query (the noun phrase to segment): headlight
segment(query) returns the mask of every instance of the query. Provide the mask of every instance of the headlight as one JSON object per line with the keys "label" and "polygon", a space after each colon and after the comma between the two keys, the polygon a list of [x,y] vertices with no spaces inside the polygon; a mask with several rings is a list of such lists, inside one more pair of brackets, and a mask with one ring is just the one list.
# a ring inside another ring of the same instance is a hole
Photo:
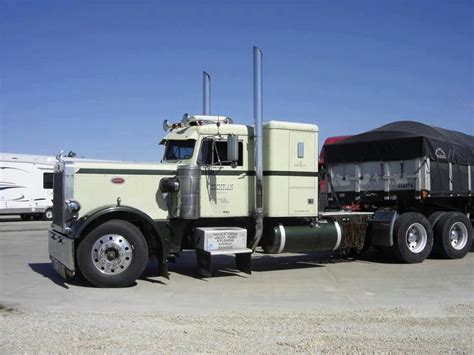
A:
{"label": "headlight", "polygon": [[73,216],[77,215],[81,208],[81,206],[79,202],[75,200],[67,200],[66,203],[66,207],[69,213]]}

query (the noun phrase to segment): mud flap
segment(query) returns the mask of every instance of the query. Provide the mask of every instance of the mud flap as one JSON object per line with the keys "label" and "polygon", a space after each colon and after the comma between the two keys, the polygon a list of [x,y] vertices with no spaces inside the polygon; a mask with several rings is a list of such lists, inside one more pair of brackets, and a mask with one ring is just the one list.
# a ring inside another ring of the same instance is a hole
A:
{"label": "mud flap", "polygon": [[394,245],[393,238],[393,230],[395,221],[398,215],[395,210],[380,210],[375,212],[374,217],[371,222],[371,237],[372,245],[384,247],[390,247]]}
{"label": "mud flap", "polygon": [[169,280],[170,279],[168,269],[168,264],[167,260],[162,261],[164,262],[160,262],[158,276],[161,276]]}

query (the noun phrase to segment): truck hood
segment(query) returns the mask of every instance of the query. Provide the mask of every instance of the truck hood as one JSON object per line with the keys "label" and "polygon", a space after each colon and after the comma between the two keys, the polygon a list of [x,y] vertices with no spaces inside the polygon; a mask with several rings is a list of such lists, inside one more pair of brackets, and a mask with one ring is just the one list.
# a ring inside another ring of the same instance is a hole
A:
{"label": "truck hood", "polygon": [[79,216],[84,216],[99,207],[115,204],[120,200],[121,205],[131,207],[141,211],[153,219],[168,219],[168,213],[167,194],[160,190],[160,182],[162,178],[175,175],[179,164],[159,163],[111,162],[84,162],[75,161],[73,163],[74,179],[73,196],[82,206]]}

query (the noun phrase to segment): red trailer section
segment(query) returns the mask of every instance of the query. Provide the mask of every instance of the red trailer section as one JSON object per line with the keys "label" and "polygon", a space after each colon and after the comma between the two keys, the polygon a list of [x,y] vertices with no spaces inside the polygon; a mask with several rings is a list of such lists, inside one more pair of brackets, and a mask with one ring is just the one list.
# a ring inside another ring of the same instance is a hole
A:
{"label": "red trailer section", "polygon": [[342,136],[338,136],[328,137],[325,141],[321,150],[319,157],[319,164],[322,165],[324,164],[325,148],[325,146],[329,145],[334,144],[350,137],[352,137],[352,135],[346,135]]}

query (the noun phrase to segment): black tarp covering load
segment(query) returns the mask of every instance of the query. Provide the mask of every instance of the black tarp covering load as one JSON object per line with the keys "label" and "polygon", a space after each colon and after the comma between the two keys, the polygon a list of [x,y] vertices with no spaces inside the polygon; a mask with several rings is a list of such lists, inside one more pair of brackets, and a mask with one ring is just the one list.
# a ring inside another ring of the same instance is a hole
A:
{"label": "black tarp covering load", "polygon": [[[340,142],[325,146],[325,153],[326,163],[376,161],[404,160],[427,156],[432,160],[440,162],[449,162],[463,164],[474,164],[474,136],[459,132],[436,127],[413,121],[397,121],[364,133],[350,137]],[[470,131],[473,127],[467,127]]]}

